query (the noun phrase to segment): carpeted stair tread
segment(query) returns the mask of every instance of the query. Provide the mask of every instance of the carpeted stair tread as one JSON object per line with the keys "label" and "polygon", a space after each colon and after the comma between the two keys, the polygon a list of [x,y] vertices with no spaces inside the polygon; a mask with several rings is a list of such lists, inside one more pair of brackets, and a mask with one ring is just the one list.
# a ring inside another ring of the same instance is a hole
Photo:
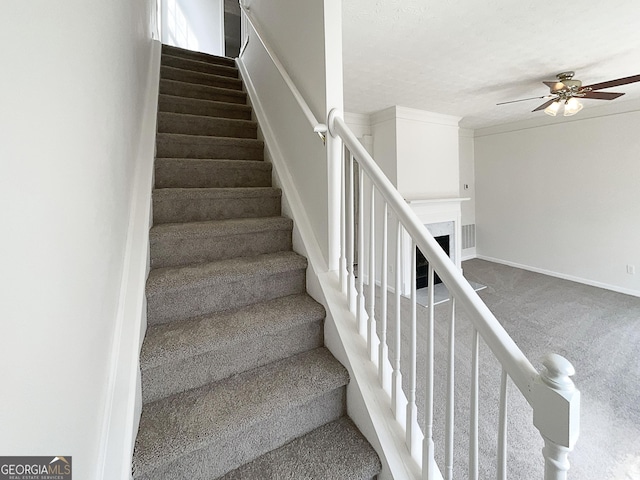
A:
{"label": "carpeted stair tread", "polygon": [[237,67],[217,64],[199,60],[191,59],[179,56],[175,56],[168,53],[163,53],[161,61],[162,65],[187,70],[213,74],[216,75],[238,78],[238,71]]}
{"label": "carpeted stair tread", "polygon": [[158,110],[162,112],[183,113],[197,115],[227,118],[234,118],[247,120],[251,120],[251,107],[245,104],[224,102],[177,96],[165,94],[159,94]]}
{"label": "carpeted stair tread", "polygon": [[151,270],[146,283],[148,325],[158,324],[240,307],[280,297],[304,292],[307,259],[290,251],[246,257],[240,257],[200,264],[177,267],[167,267]]}
{"label": "carpeted stair tread", "polygon": [[[306,432],[277,432],[281,427],[279,416],[288,414],[292,416],[307,404],[345,386],[348,381],[348,371],[324,348],[317,348],[220,381],[145,405],[143,409],[133,460],[135,478],[193,478],[215,478],[269,451]],[[244,438],[243,452],[239,452],[239,447],[228,452],[230,443],[237,438]],[[194,464],[193,457],[202,451],[201,462],[210,462],[205,471],[201,472],[202,465]],[[237,452],[237,458],[228,458],[233,452]],[[175,472],[182,475],[178,477],[168,477]],[[184,471],[185,468],[194,468],[192,472]],[[335,407],[328,415],[335,415]],[[285,423],[287,430],[293,427]],[[343,396],[333,400],[342,401]],[[335,420],[329,417],[325,422]],[[175,460],[180,464],[171,465]],[[304,430],[306,425],[298,425]]]}
{"label": "carpeted stair tread", "polygon": [[165,79],[160,79],[159,94],[165,94],[205,100],[217,101],[242,104],[246,104],[246,93],[238,90],[211,86],[194,83]]}
{"label": "carpeted stair tread", "polygon": [[188,70],[162,65],[160,71],[160,79],[171,80],[184,82],[237,90],[242,90],[242,83],[240,79],[222,75]]}
{"label": "carpeted stair tread", "polygon": [[246,337],[257,338],[300,323],[321,320],[325,313],[323,307],[305,293],[278,298],[256,305],[252,305],[235,310],[225,311],[177,322],[150,327],[141,349],[140,366],[143,371],[160,365],[231,345]]}
{"label": "carpeted stair tread", "polygon": [[156,156],[164,158],[193,158],[239,160],[262,160],[264,156],[264,144],[261,140],[242,138],[233,138],[197,135],[162,133],[156,133]]}
{"label": "carpeted stair tread", "polygon": [[155,185],[156,189],[171,188],[220,188],[243,187],[270,187],[272,183],[271,173],[272,165],[262,160],[240,160],[206,159],[156,158],[155,163]]}
{"label": "carpeted stair tread", "polygon": [[169,267],[151,270],[149,274],[146,289],[148,295],[154,295],[169,290],[181,290],[196,284],[204,286],[220,283],[232,283],[244,276],[271,273],[278,273],[307,267],[307,260],[303,257],[292,251],[261,255],[253,257],[244,257],[181,267]]}
{"label": "carpeted stair tread", "polygon": [[232,67],[236,66],[235,60],[227,57],[222,57],[177,47],[163,44],[162,47],[162,53],[174,56],[206,62],[216,64]]}
{"label": "carpeted stair tread", "polygon": [[322,426],[297,439],[250,462],[218,479],[221,480],[326,480],[330,479],[349,480],[370,480],[380,473],[381,463],[375,451],[348,417],[344,417]]}
{"label": "carpeted stair tread", "polygon": [[180,113],[166,112],[158,112],[157,132],[162,133],[167,133],[210,136],[223,137],[246,138],[257,139],[257,126],[256,122],[250,120],[232,119]]}
{"label": "carpeted stair tread", "polygon": [[212,220],[219,220],[231,218],[250,218],[280,216],[281,207],[281,189],[269,187],[242,187],[240,188],[174,188],[154,189],[153,194],[153,212],[154,224],[167,223],[181,223]]}
{"label": "carpeted stair tread", "polygon": [[278,298],[255,305],[150,327],[143,343],[140,362],[142,375],[143,402],[147,403],[167,396],[194,388],[321,346],[323,342],[323,330],[324,308],[305,293]]}
{"label": "carpeted stair tread", "polygon": [[234,219],[168,224],[160,224],[151,228],[149,237],[151,249],[151,268],[156,268],[201,263],[242,256],[250,256],[292,250],[291,235],[293,222],[285,217],[263,217],[259,218]]}

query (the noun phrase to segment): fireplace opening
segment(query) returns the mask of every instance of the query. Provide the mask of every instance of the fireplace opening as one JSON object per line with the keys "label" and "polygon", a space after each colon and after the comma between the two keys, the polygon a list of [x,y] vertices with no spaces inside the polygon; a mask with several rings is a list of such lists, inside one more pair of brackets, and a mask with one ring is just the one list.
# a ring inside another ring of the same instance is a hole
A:
{"label": "fireplace opening", "polygon": [[[428,286],[428,271],[429,263],[417,246],[416,249],[416,289],[424,288]],[[447,235],[434,237],[437,242],[443,249],[448,256],[450,256],[450,236]],[[434,273],[434,284],[442,283],[442,281],[436,273]]]}

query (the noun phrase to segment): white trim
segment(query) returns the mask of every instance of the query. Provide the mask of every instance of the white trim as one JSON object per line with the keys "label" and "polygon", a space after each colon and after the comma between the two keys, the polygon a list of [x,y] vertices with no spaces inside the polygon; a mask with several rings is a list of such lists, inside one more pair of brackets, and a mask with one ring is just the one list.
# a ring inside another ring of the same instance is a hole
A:
{"label": "white trim", "polygon": [[630,100],[630,101],[614,103],[600,106],[590,106],[585,108],[577,115],[569,117],[551,117],[547,115],[542,115],[531,119],[488,127],[476,129],[474,134],[475,138],[529,129],[572,122],[582,121],[599,117],[623,114],[640,110],[640,100]]}
{"label": "white trim", "polygon": [[476,253],[471,253],[464,255],[463,253],[461,260],[462,262],[478,258],[478,257]]}
{"label": "white trim", "polygon": [[149,247],[148,236],[151,214],[151,196],[159,82],[161,43],[153,39],[148,74],[139,148],[133,186],[126,245],[114,336],[111,348],[105,402],[96,470],[96,479],[130,478],[132,453],[141,413],[139,357],[140,347],[146,324],[145,287],[148,270]]}
{"label": "white trim", "polygon": [[354,113],[350,112],[344,112],[343,116],[346,123],[353,125],[356,125],[366,127],[371,127],[371,116],[367,114]]}
{"label": "white trim", "polygon": [[640,297],[640,291],[617,286],[562,273],[522,264],[483,255],[477,254],[476,258],[521,269],[554,277],[579,283],[620,293],[637,297]]}
{"label": "white trim", "polygon": [[372,125],[382,123],[386,121],[400,119],[416,121],[432,124],[437,124],[457,127],[461,117],[436,113],[423,110],[400,106],[396,105],[374,113],[370,115]]}
{"label": "white trim", "polygon": [[225,25],[225,0],[220,0],[220,27],[221,25],[220,32],[220,41],[222,56],[226,56],[226,48]]}
{"label": "white trim", "polygon": [[475,134],[474,130],[472,129],[459,127],[459,136],[461,137],[470,138],[474,138]]}

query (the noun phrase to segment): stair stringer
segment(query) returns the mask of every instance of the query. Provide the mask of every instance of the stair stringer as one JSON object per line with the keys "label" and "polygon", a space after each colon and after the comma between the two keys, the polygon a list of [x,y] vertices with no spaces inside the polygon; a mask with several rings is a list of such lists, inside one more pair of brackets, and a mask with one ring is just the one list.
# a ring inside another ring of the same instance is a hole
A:
{"label": "stair stringer", "polygon": [[388,396],[379,384],[375,367],[369,360],[364,339],[357,333],[355,316],[348,309],[345,299],[337,294],[340,290],[336,272],[328,272],[328,266],[309,220],[277,139],[271,127],[251,79],[241,59],[236,62],[258,125],[258,138],[265,142],[265,160],[273,165],[273,185],[282,189],[282,214],[292,219],[294,223],[292,235],[293,250],[308,259],[306,285],[308,294],[326,308],[325,333],[325,345],[349,372],[350,381],[347,387],[347,413],[376,451],[382,463],[382,470],[378,476],[380,480],[402,479],[419,480],[421,476],[419,467],[403,441],[405,434],[400,425],[395,419],[390,408],[390,403],[384,401]]}

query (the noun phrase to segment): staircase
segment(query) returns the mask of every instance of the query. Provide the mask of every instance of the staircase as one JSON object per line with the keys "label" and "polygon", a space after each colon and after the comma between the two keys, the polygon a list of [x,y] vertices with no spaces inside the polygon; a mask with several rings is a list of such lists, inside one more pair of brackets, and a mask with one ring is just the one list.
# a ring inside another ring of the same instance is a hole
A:
{"label": "staircase", "polygon": [[134,479],[372,479],[380,472],[380,462],[370,445],[347,417],[345,409],[348,372],[323,346],[324,308],[305,293],[306,259],[291,251],[292,220],[280,216],[281,192],[271,186],[271,165],[263,161],[263,142],[257,139],[257,129],[233,60],[163,46],[153,200],[153,226],[150,231],[151,269],[147,284],[148,328],[141,353],[143,409],[133,460]]}

